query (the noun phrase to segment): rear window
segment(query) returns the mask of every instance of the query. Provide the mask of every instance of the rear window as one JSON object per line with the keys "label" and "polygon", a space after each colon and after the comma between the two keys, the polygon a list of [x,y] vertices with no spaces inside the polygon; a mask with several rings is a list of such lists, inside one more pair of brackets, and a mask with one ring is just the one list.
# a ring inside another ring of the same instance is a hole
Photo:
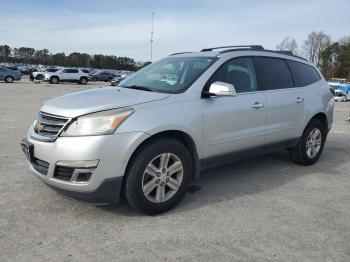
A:
{"label": "rear window", "polygon": [[259,76],[260,84],[260,88],[263,90],[271,90],[280,89],[293,88],[294,86],[293,80],[289,69],[285,61],[281,59],[276,58],[260,57],[255,58],[256,67]]}
{"label": "rear window", "polygon": [[295,77],[296,86],[301,87],[307,86],[312,84],[320,80],[321,78],[315,68],[312,68],[314,67],[299,62],[288,60],[288,63],[290,67],[294,73]]}

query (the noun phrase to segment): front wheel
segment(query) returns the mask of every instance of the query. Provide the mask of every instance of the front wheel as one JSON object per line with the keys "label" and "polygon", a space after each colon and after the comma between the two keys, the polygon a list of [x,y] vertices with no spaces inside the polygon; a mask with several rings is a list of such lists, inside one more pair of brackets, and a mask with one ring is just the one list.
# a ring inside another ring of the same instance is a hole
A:
{"label": "front wheel", "polygon": [[316,119],[312,119],[305,129],[301,138],[297,146],[291,149],[290,150],[290,154],[293,161],[300,164],[305,165],[309,165],[313,164],[318,160],[322,153],[324,146],[327,134],[327,130],[326,125],[322,122]]}
{"label": "front wheel", "polygon": [[40,81],[41,80],[45,77],[44,76],[40,74],[38,74],[35,79]]}
{"label": "front wheel", "polygon": [[178,204],[186,193],[191,178],[192,168],[191,158],[185,146],[181,143],[175,140],[165,139],[161,139],[151,143],[139,150],[129,165],[126,175],[124,189],[126,198],[131,207],[139,212],[152,215],[166,212]]}
{"label": "front wheel", "polygon": [[59,82],[59,81],[58,77],[55,76],[51,77],[50,82],[50,83],[54,84],[58,84]]}
{"label": "front wheel", "polygon": [[83,85],[86,85],[88,81],[87,78],[84,77],[80,79],[79,83]]}
{"label": "front wheel", "polygon": [[10,76],[8,76],[5,78],[5,82],[8,83],[12,83],[14,80],[14,78]]}

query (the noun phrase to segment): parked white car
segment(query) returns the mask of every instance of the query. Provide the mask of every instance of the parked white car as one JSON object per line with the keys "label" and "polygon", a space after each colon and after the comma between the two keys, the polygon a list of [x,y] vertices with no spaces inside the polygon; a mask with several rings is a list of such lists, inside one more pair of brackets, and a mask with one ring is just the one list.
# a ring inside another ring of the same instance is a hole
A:
{"label": "parked white car", "polygon": [[45,73],[45,75],[44,80],[54,84],[58,84],[60,82],[76,82],[80,84],[87,84],[88,80],[88,73],[85,73],[83,70],[74,68],[64,68],[66,69],[62,69],[55,71],[57,72],[49,72]]}
{"label": "parked white car", "polygon": [[44,79],[45,74],[48,73],[54,73],[60,69],[56,68],[48,68],[48,69],[40,71],[32,72],[30,78],[31,81],[34,81],[34,79],[36,80],[40,80]]}

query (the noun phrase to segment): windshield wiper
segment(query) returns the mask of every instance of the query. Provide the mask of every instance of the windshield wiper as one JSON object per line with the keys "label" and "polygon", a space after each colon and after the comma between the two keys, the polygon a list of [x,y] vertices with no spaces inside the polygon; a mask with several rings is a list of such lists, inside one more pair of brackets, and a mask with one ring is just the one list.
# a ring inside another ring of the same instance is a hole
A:
{"label": "windshield wiper", "polygon": [[131,86],[121,86],[121,87],[133,89],[145,91],[155,92],[153,90],[147,87],[143,86],[133,85],[129,85]]}

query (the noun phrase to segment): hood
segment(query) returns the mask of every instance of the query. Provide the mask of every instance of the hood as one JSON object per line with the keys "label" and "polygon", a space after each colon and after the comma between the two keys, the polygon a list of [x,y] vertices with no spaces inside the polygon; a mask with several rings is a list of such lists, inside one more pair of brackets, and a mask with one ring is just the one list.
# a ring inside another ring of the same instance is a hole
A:
{"label": "hood", "polygon": [[46,101],[41,107],[40,111],[60,116],[71,117],[75,117],[90,113],[110,109],[131,106],[154,101],[164,99],[170,96],[169,94],[160,93],[114,87],[108,87],[104,88],[98,88],[85,91],[77,92],[65,95]]}

